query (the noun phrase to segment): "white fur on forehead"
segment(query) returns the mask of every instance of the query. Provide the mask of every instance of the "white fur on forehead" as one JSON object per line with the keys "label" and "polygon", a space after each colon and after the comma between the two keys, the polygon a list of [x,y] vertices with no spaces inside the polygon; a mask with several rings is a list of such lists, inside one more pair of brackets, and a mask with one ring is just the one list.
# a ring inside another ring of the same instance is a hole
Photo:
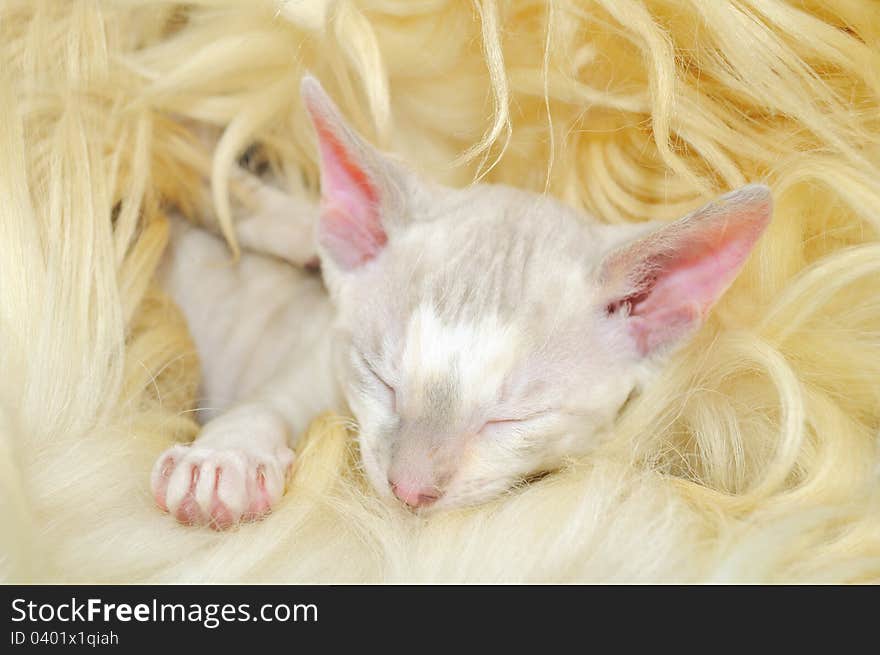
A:
{"label": "white fur on forehead", "polygon": [[[507,373],[515,364],[515,358],[521,344],[521,336],[494,313],[473,316],[463,321],[453,323],[445,322],[430,302],[422,302],[409,317],[405,329],[405,344],[400,361],[401,371],[400,376],[408,389],[432,389],[438,380],[448,381],[447,393],[455,395],[448,402],[489,402],[494,401]],[[431,399],[424,394],[414,394],[405,399],[405,411],[420,413],[433,410],[428,404]]]}

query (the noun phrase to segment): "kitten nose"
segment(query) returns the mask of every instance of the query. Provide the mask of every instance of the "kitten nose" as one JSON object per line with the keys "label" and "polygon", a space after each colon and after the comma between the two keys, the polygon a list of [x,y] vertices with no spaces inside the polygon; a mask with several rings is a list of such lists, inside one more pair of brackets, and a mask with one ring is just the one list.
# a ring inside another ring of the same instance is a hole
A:
{"label": "kitten nose", "polygon": [[411,485],[404,483],[396,483],[389,480],[393,492],[395,496],[411,508],[425,507],[435,502],[441,495],[433,488],[421,487],[417,485]]}

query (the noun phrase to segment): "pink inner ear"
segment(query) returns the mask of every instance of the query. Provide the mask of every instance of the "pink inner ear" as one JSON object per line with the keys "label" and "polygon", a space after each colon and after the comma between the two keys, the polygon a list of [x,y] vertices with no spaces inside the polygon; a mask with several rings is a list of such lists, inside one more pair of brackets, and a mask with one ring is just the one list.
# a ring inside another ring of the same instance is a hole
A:
{"label": "pink inner ear", "polygon": [[[684,336],[699,324],[709,310],[734,280],[769,220],[769,205],[745,207],[745,211],[733,212],[727,216],[696,222],[673,236],[671,244],[665,244],[661,251],[646,255],[645,248],[635,248],[624,257],[639,260],[627,262],[637,270],[641,267],[646,272],[638,285],[639,291],[614,304],[628,303],[630,310],[629,328],[636,342],[639,353],[645,355]],[[650,237],[645,246],[650,250]]]}
{"label": "pink inner ear", "polygon": [[322,201],[319,239],[338,265],[347,270],[356,268],[377,256],[387,241],[387,235],[382,225],[377,191],[363,168],[356,163],[335,134],[321,117],[313,112],[312,116],[318,136],[321,158],[321,169]]}

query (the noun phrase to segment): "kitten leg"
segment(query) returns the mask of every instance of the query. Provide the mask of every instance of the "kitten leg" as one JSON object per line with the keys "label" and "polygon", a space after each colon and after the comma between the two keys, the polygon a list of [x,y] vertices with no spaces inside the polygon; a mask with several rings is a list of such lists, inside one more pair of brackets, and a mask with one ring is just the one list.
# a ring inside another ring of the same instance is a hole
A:
{"label": "kitten leg", "polygon": [[315,235],[318,213],[317,205],[309,200],[292,196],[273,186],[266,184],[259,178],[241,169],[234,179],[255,199],[256,210],[237,222],[237,232],[243,247],[257,253],[275,256],[299,267],[313,267],[317,262]]}
{"label": "kitten leg", "polygon": [[[301,268],[315,268],[318,262],[314,231],[317,222],[318,210],[316,203],[308,199],[291,195],[265,182],[260,178],[241,168],[235,168],[229,182],[243,194],[242,202],[233,202],[234,223],[235,231],[242,249],[258,254],[271,255]],[[221,234],[219,224],[213,211],[208,211],[202,218],[203,227],[217,235]],[[212,208],[212,199],[206,196],[202,206]]]}
{"label": "kitten leg", "polygon": [[[241,247],[254,253],[271,255],[301,268],[317,268],[318,262],[314,233],[318,217],[317,204],[304,197],[295,196],[267,183],[242,165],[234,165],[230,175],[230,186],[232,190],[245,192],[231,194],[233,224]],[[222,132],[219,128],[183,118],[182,125],[196,137],[206,151],[214,151]],[[198,219],[202,227],[218,236],[222,236],[217,217],[213,210],[214,204],[209,180],[205,180],[201,187],[203,211]]]}
{"label": "kitten leg", "polygon": [[226,529],[240,522],[259,519],[269,512],[282,496],[294,459],[294,453],[288,446],[288,430],[286,421],[268,406],[257,403],[248,403],[236,407],[207,423],[196,440],[190,445],[175,445],[164,452],[156,461],[151,476],[152,491],[159,507],[176,517],[181,523],[207,525],[217,529]]}
{"label": "kitten leg", "polygon": [[208,418],[194,444],[172,446],[157,459],[150,477],[156,503],[183,523],[204,524],[223,529],[244,520],[253,520],[267,513],[281,498],[293,459],[290,437],[298,436],[316,414],[339,405],[331,363],[332,345],[327,333],[335,315],[320,281],[277,259],[245,252],[235,266],[228,265],[228,252],[221,240],[177,218],[171,221],[171,243],[157,275],[162,285],[183,310],[201,360],[204,373],[200,417]]}
{"label": "kitten leg", "polygon": [[332,345],[328,338],[293,350],[279,372],[243,401],[206,423],[192,445],[174,445],[157,458],[151,476],[151,486],[157,505],[183,523],[209,525],[216,529],[225,529],[240,522],[263,518],[283,496],[295,456],[288,444],[305,429],[312,418],[322,411],[342,411],[344,402],[331,370]]}

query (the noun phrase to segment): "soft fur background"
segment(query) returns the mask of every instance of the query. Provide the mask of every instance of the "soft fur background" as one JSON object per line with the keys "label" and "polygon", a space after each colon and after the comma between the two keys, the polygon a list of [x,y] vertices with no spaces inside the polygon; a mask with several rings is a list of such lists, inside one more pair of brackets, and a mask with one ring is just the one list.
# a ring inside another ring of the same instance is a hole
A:
{"label": "soft fur background", "polygon": [[[880,580],[880,242],[880,4],[869,0],[580,0],[299,2],[198,0],[181,5],[163,0],[4,0],[0,12],[0,577],[8,581],[862,581]],[[462,185],[478,177],[549,192],[610,222],[677,217],[716,194],[749,181],[768,181],[777,199],[773,224],[739,280],[693,344],[682,352],[661,382],[630,406],[615,436],[596,455],[487,506],[424,520],[375,501],[358,475],[356,451],[341,419],[321,418],[305,438],[291,489],[271,519],[227,534],[182,527],[153,507],[147,476],[155,456],[174,439],[191,439],[199,368],[180,315],[150,282],[167,235],[164,212],[174,205],[196,219],[213,206],[229,225],[229,167],[251,143],[259,142],[293,193],[316,193],[313,138],[297,97],[298,79],[307,68],[318,75],[360,131],[439,181]],[[208,151],[187,130],[201,121],[224,129],[217,151]],[[201,190],[210,177],[212,199]]]}

